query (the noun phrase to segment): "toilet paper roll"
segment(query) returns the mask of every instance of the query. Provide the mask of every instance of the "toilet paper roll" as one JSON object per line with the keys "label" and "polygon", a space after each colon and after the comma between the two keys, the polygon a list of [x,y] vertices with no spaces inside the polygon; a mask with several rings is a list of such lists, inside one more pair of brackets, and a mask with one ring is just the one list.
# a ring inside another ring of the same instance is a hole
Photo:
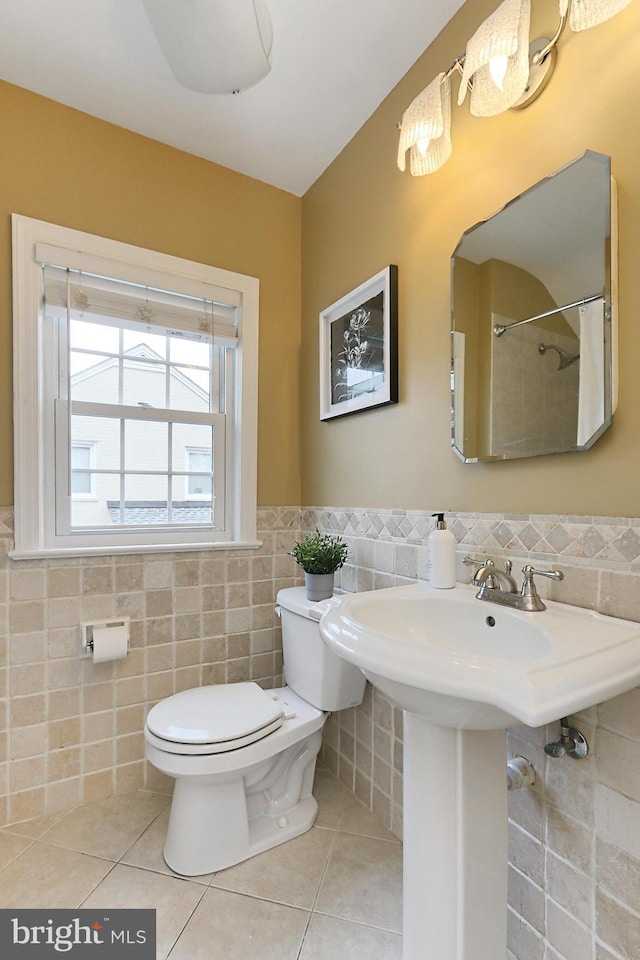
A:
{"label": "toilet paper roll", "polygon": [[92,659],[94,663],[104,662],[124,658],[128,651],[128,632],[126,623],[115,626],[93,626],[93,644]]}

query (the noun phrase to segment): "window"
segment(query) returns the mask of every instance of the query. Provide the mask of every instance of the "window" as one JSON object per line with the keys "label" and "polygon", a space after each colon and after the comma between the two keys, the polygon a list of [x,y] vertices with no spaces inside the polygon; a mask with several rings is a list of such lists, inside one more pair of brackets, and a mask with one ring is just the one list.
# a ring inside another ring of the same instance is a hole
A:
{"label": "window", "polygon": [[72,442],[71,447],[71,493],[73,498],[90,497],[95,499],[95,451],[96,445],[95,441],[83,442]]}
{"label": "window", "polygon": [[14,215],[14,326],[16,419],[16,558],[78,553],[255,546],[256,478],[257,280]]}
{"label": "window", "polygon": [[186,448],[186,468],[189,472],[187,478],[187,489],[186,494],[187,498],[205,500],[210,498],[212,494],[213,460],[211,448],[203,449]]}

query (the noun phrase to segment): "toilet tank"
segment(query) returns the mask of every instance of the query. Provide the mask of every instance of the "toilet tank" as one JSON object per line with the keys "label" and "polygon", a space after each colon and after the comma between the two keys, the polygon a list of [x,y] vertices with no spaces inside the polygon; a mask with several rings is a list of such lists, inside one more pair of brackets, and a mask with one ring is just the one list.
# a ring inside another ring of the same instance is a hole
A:
{"label": "toilet tank", "polygon": [[366,683],[364,676],[358,668],[347,663],[330,651],[321,638],[318,620],[311,618],[309,610],[317,604],[307,599],[304,586],[280,590],[276,595],[281,617],[285,683],[307,702],[323,711],[333,711],[355,706],[361,703]]}

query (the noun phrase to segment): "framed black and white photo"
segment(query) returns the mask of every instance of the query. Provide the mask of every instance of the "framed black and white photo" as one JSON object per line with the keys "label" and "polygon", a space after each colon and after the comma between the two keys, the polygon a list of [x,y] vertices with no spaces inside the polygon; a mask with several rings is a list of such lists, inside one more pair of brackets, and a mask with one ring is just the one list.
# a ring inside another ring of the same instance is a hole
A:
{"label": "framed black and white photo", "polygon": [[320,313],[320,419],[325,420],[397,402],[397,266],[389,265],[383,270],[340,299]]}

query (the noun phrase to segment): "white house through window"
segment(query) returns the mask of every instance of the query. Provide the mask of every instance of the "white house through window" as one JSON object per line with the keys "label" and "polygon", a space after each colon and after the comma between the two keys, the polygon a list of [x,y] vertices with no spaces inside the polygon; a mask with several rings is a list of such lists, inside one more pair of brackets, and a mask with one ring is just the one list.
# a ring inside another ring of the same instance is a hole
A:
{"label": "white house through window", "polygon": [[94,469],[95,465],[95,441],[90,441],[85,443],[74,441],[71,445],[71,486],[72,496],[76,498],[83,497],[95,497]]}

